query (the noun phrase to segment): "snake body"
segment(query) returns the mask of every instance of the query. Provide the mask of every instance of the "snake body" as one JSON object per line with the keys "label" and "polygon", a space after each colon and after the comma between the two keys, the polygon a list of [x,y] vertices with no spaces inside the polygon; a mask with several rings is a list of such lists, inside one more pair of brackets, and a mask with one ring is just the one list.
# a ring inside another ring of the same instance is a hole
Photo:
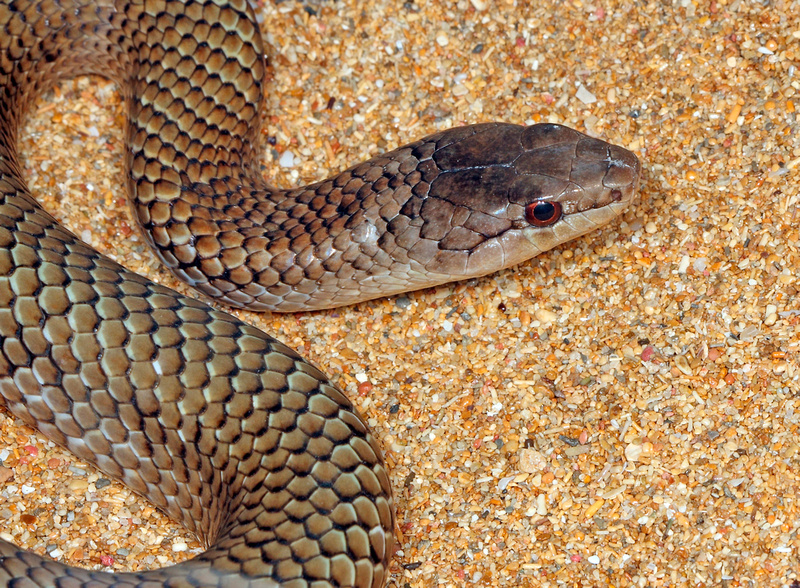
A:
{"label": "snake body", "polygon": [[72,568],[0,541],[0,587],[384,586],[393,549],[394,511],[388,478],[377,443],[349,401],[316,369],[290,349],[249,325],[128,271],[87,246],[41,209],[26,188],[16,144],[28,105],[60,78],[82,74],[106,75],[118,80],[129,106],[127,167],[131,200],[144,233],[168,268],[206,294],[241,307],[286,311],[325,308],[485,274],[518,263],[612,219],[634,198],[640,164],[630,152],[557,125],[480,124],[439,133],[358,165],[321,183],[281,191],[266,185],[257,170],[264,71],[264,47],[248,0],[1,0],[0,5],[0,404],[53,440],[124,483],[197,534],[209,549],[189,562],[143,573],[116,574]]}

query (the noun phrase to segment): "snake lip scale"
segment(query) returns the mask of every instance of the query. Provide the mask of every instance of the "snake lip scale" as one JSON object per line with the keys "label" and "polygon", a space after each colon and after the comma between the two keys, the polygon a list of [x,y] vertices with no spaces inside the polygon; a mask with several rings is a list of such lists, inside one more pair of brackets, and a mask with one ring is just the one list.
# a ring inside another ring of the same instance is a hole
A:
{"label": "snake lip scale", "polygon": [[394,508],[389,479],[378,444],[348,399],[320,371],[283,344],[235,318],[132,273],[81,242],[38,205],[26,186],[16,145],[28,106],[60,78],[97,73],[117,80],[128,102],[127,173],[131,205],[149,243],[170,270],[206,295],[245,309],[286,311],[328,308],[486,274],[518,264],[614,219],[634,200],[640,164],[631,152],[558,125],[482,124],[449,129],[386,153],[315,184],[287,190],[274,189],[256,172],[264,91],[264,45],[248,0],[0,0],[0,405],[56,442],[120,481],[197,534],[208,550],[191,560],[161,570],[116,574],[70,567],[0,540],[0,587],[117,588],[384,586],[393,550]]}

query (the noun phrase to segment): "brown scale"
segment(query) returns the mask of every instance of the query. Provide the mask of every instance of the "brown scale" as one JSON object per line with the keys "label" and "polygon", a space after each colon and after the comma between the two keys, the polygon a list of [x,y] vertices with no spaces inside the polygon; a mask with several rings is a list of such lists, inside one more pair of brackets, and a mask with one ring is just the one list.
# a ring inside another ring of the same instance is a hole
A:
{"label": "brown scale", "polygon": [[475,125],[442,132],[378,157],[314,185],[283,191],[271,188],[255,173],[264,75],[262,39],[247,0],[170,1],[0,0],[0,400],[10,411],[80,457],[123,482],[198,535],[209,550],[192,560],[162,570],[116,575],[70,568],[0,541],[0,586],[237,586],[383,586],[393,548],[394,515],[388,478],[378,445],[348,400],[315,368],[279,342],[232,317],[133,274],[83,244],[39,207],[27,190],[18,162],[17,137],[27,105],[62,77],[94,73],[119,79],[129,103],[128,168],[132,203],[140,223],[160,257],[174,273],[208,295],[247,308],[285,311],[331,307],[480,275],[513,265],[615,218],[634,198],[640,164],[630,152],[560,126]]}

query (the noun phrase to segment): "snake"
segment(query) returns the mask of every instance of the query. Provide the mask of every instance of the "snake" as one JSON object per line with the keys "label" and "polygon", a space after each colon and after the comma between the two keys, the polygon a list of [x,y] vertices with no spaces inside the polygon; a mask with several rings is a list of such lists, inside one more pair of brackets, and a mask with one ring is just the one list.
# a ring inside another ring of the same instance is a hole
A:
{"label": "snake", "polygon": [[394,550],[395,509],[388,475],[379,444],[348,398],[317,368],[282,343],[233,316],[132,273],[76,238],[37,203],[26,184],[18,143],[30,105],[59,80],[89,73],[116,80],[127,104],[126,175],[131,206],[147,241],[168,269],[209,298],[244,309],[282,312],[325,309],[484,275],[516,265],[617,218],[636,196],[641,164],[632,152],[556,124],[488,123],[460,126],[425,137],[310,185],[288,189],[271,188],[261,173],[266,53],[253,9],[246,0],[1,0],[0,5],[0,402],[11,414],[127,486],[198,536],[206,551],[178,565],[141,572],[114,573],[71,567],[0,540],[0,587],[46,587],[380,587],[386,583]]}

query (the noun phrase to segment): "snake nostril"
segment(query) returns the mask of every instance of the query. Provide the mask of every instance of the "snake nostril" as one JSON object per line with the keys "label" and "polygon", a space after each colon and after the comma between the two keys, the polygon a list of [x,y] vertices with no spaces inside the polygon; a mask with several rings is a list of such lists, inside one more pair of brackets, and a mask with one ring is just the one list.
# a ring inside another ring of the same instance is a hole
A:
{"label": "snake nostril", "polygon": [[617,202],[621,201],[623,197],[622,192],[620,189],[613,189],[610,193],[611,199],[613,202]]}

